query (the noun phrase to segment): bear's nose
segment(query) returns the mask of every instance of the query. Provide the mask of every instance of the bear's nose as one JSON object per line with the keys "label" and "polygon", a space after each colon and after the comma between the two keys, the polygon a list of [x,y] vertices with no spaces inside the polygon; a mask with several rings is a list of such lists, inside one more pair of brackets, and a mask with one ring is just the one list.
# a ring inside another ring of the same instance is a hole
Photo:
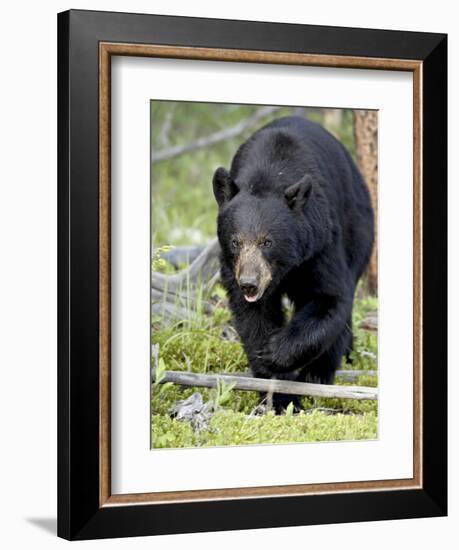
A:
{"label": "bear's nose", "polygon": [[257,277],[253,275],[244,275],[240,277],[239,285],[242,291],[245,295],[251,296],[256,294],[258,290],[258,284]]}

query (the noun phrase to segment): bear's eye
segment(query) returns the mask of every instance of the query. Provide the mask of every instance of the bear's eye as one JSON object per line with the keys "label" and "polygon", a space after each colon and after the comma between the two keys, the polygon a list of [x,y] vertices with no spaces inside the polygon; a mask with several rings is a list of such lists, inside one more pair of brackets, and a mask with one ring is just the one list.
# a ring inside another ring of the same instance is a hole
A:
{"label": "bear's eye", "polygon": [[263,243],[263,247],[268,248],[272,246],[272,241],[269,239],[265,239]]}
{"label": "bear's eye", "polygon": [[233,239],[231,244],[233,244],[231,245],[235,248],[238,248],[239,246],[239,242],[237,240]]}

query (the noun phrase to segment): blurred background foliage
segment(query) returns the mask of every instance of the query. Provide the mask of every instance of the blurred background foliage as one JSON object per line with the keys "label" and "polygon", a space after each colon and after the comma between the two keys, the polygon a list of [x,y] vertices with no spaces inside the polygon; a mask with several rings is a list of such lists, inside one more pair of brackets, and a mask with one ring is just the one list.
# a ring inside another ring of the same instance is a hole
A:
{"label": "blurred background foliage", "polygon": [[[282,107],[260,120],[235,137],[231,137],[212,145],[175,156],[172,161],[152,161],[151,169],[152,229],[152,245],[156,249],[165,245],[187,245],[204,244],[216,235],[217,206],[212,191],[212,177],[216,167],[223,166],[228,168],[237,149],[254,131],[276,118],[292,115],[304,116],[322,125],[339,139],[355,157],[355,145],[352,110],[341,109]],[[151,146],[153,155],[177,146],[192,144],[197,140],[228,129],[251,117],[260,110],[261,106],[160,101],[153,100],[150,106],[151,126]]]}

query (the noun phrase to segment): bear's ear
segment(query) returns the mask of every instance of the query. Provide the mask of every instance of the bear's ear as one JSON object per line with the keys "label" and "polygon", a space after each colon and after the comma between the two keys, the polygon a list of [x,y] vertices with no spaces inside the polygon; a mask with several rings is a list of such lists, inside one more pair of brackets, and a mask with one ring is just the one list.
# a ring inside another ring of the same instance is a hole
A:
{"label": "bear's ear", "polygon": [[297,182],[293,184],[286,189],[284,193],[288,206],[292,209],[302,209],[306,203],[310,195],[312,188],[312,177],[307,174]]}
{"label": "bear's ear", "polygon": [[213,177],[213,189],[215,197],[219,207],[222,207],[225,203],[229,201],[238,193],[239,189],[231,178],[228,172],[225,168],[221,167],[216,170],[216,171]]}

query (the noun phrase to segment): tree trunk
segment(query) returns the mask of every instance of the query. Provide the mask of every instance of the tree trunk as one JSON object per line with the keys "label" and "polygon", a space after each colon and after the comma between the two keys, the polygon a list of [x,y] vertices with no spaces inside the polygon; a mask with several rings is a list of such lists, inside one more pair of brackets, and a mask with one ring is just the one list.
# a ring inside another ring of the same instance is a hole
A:
{"label": "tree trunk", "polygon": [[374,236],[374,244],[373,249],[366,275],[368,289],[371,294],[377,295],[378,255],[377,245],[378,209],[378,158],[377,154],[378,126],[378,115],[376,111],[353,110],[354,122],[354,131],[356,147],[357,160],[362,174],[367,184],[369,191],[375,219]]}

